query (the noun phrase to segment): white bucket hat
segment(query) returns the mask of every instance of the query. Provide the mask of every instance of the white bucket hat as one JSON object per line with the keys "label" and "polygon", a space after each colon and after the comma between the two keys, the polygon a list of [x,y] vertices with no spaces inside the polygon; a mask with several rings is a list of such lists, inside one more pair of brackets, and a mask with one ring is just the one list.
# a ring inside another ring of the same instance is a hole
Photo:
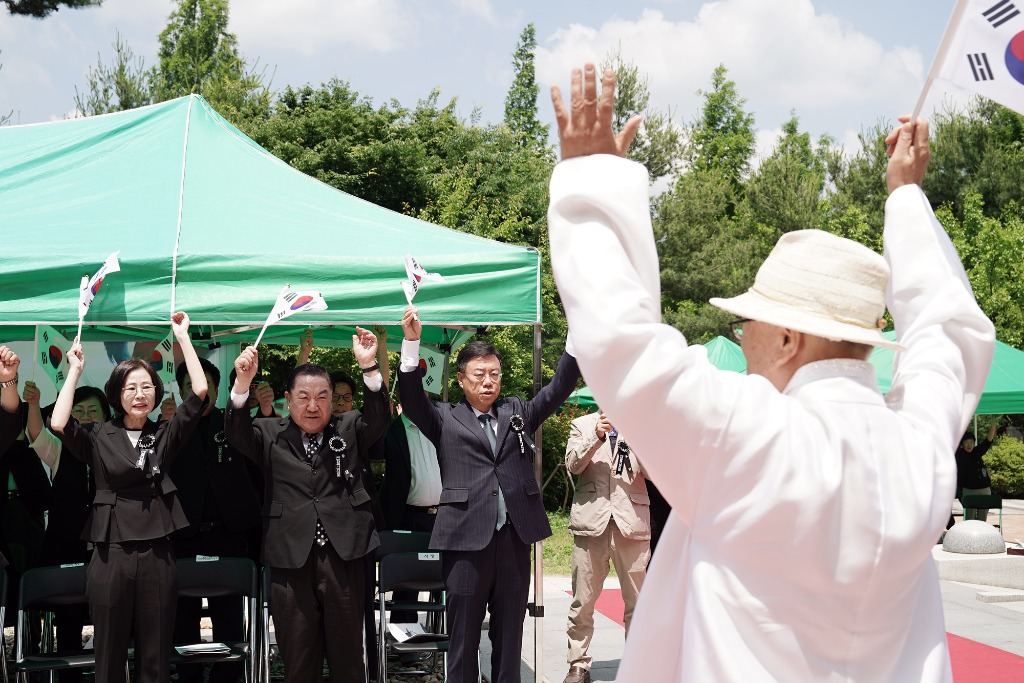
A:
{"label": "white bucket hat", "polygon": [[898,351],[905,350],[903,345],[883,338],[881,331],[884,326],[885,297],[890,275],[889,266],[883,257],[860,243],[819,230],[802,230],[784,234],[759,269],[753,285],[747,292],[729,299],[712,298],[709,303],[740,317],[774,325],[837,341],[847,341],[882,347]]}

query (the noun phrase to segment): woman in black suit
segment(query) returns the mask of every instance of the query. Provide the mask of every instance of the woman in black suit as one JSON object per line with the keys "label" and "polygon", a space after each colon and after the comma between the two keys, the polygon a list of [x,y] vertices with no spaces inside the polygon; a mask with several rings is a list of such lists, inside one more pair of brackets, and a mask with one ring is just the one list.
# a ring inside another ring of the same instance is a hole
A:
{"label": "woman in black suit", "polygon": [[88,597],[95,628],[96,682],[108,683],[123,676],[130,637],[134,634],[137,680],[146,683],[166,683],[169,679],[169,657],[175,616],[177,587],[175,557],[168,535],[188,523],[166,471],[195,428],[207,402],[207,380],[188,336],[189,319],[185,313],[174,313],[171,326],[188,368],[192,391],[171,420],[157,424],[147,418],[162,399],[163,385],[150,364],[137,358],[120,362],[113,371],[104,392],[118,416],[102,425],[80,424],[71,418],[74,392],[86,361],[80,344],[74,343],[68,353],[69,373],[55,403],[49,429],[60,438],[66,452],[89,465],[96,489],[84,536],[95,544],[88,570]]}

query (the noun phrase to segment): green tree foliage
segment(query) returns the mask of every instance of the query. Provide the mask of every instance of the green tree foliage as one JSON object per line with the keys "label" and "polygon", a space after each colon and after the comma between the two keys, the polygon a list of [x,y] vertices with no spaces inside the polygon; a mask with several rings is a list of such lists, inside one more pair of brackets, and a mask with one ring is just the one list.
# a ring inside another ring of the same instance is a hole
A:
{"label": "green tree foliage", "polygon": [[538,116],[538,101],[539,87],[536,81],[535,70],[536,34],[534,25],[530,22],[522,31],[519,42],[513,56],[514,78],[506,97],[504,119],[506,125],[513,131],[519,134],[519,143],[539,151],[546,151],[548,147],[549,126],[540,123]]}
{"label": "green tree foliage", "polygon": [[1019,498],[1024,497],[1024,443],[1009,436],[998,436],[984,459],[990,471],[991,480],[993,493],[1009,498]]}
{"label": "green tree foliage", "polygon": [[[750,235],[757,244],[757,260],[763,260],[781,235],[789,231],[821,228],[823,216],[820,205],[825,184],[826,161],[822,154],[816,153],[812,147],[809,134],[799,132],[799,121],[795,114],[783,126],[782,135],[771,155],[765,158],[745,183],[741,213]],[[829,141],[823,138],[819,144],[827,148]]]}
{"label": "green tree foliage", "polygon": [[265,118],[269,113],[271,95],[262,71],[257,71],[257,66],[246,61],[239,52],[236,35],[227,31],[229,16],[229,0],[178,0],[178,6],[169,16],[167,25],[159,37],[158,66],[153,78],[154,101],[162,101],[188,94],[202,94],[221,114],[248,132],[254,121]]}
{"label": "green tree foliage", "polygon": [[620,130],[633,116],[642,115],[644,121],[628,151],[627,157],[642,164],[647,168],[652,182],[677,171],[680,165],[683,147],[681,130],[673,124],[673,114],[671,110],[659,111],[650,107],[650,86],[648,77],[641,74],[637,66],[623,57],[619,48],[608,54],[600,66],[600,74],[609,68],[616,74],[616,97],[613,118],[613,130]]}
{"label": "green tree foliage", "polygon": [[719,171],[739,190],[748,170],[755,147],[754,116],[743,109],[746,100],[739,97],[734,82],[727,78],[727,69],[721,64],[713,72],[710,90],[698,92],[703,98],[703,106],[699,116],[691,127],[686,142],[685,158],[691,169],[701,171]]}
{"label": "green tree foliage", "polygon": [[108,68],[99,57],[96,66],[89,69],[86,79],[86,88],[81,93],[76,86],[75,101],[76,110],[82,115],[90,116],[136,108],[152,103],[152,80],[154,76],[153,70],[145,67],[144,58],[135,55],[131,48],[118,33],[113,45],[115,52],[113,64]]}
{"label": "green tree foliage", "polygon": [[43,18],[62,8],[76,9],[100,6],[103,0],[4,0],[8,10],[12,14]]}
{"label": "green tree foliage", "polygon": [[1024,185],[1024,117],[991,101],[978,98],[963,111],[947,111],[937,116],[932,128],[933,133],[932,156],[925,187],[934,205],[950,204],[959,217],[963,213],[967,196],[973,194],[981,197],[986,215],[998,216],[1008,204],[1020,201],[1021,189]]}

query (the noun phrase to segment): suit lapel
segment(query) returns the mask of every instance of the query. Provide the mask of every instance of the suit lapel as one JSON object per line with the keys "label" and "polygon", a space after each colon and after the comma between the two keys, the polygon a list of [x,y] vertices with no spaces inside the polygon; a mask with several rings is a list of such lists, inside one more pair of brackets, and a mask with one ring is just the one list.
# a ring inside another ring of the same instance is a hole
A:
{"label": "suit lapel", "polygon": [[[131,440],[123,423],[123,419],[119,417],[104,424],[104,429],[110,442],[120,457],[135,467],[138,460],[138,451],[136,447],[132,445]],[[143,434],[147,433],[144,426]],[[147,420],[147,427],[149,423]]]}
{"label": "suit lapel", "polygon": [[454,417],[475,435],[482,445],[485,453],[489,455],[491,459],[494,459],[494,454],[492,453],[489,441],[484,433],[482,424],[469,404],[464,400],[454,406],[453,411]]}
{"label": "suit lapel", "polygon": [[496,444],[497,450],[497,457],[499,457],[503,450],[503,445],[505,441],[509,436],[511,416],[513,411],[511,403],[501,398],[495,405],[495,408],[498,416],[497,431],[497,440]]}

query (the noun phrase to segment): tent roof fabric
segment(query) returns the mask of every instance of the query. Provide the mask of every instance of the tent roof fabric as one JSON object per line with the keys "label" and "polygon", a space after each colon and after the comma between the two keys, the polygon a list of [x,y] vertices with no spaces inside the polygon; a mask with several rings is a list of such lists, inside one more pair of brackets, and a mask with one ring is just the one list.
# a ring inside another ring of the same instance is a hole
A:
{"label": "tent roof fabric", "polygon": [[220,116],[201,97],[193,95],[146,107],[97,117],[0,128],[0,214],[7,239],[0,260],[0,327],[2,338],[27,334],[33,325],[77,326],[78,288],[82,275],[92,275],[111,252],[120,251],[121,272],[108,276],[84,321],[92,328],[82,338],[118,338],[127,332],[116,327],[130,325],[132,338],[163,338],[172,310],[186,310],[195,325],[209,326],[214,335],[229,341],[255,338],[283,285],[322,292],[328,311],[297,314],[267,331],[268,343],[283,337],[296,344],[299,326],[336,325],[317,334],[318,344],[333,336],[350,339],[352,324],[398,324],[406,303],[400,280],[405,279],[404,255],[412,255],[429,271],[441,273],[447,282],[426,282],[415,299],[425,325],[478,326],[540,323],[540,255],[535,249],[499,243],[402,215],[350,196],[300,172],[268,153]]}

